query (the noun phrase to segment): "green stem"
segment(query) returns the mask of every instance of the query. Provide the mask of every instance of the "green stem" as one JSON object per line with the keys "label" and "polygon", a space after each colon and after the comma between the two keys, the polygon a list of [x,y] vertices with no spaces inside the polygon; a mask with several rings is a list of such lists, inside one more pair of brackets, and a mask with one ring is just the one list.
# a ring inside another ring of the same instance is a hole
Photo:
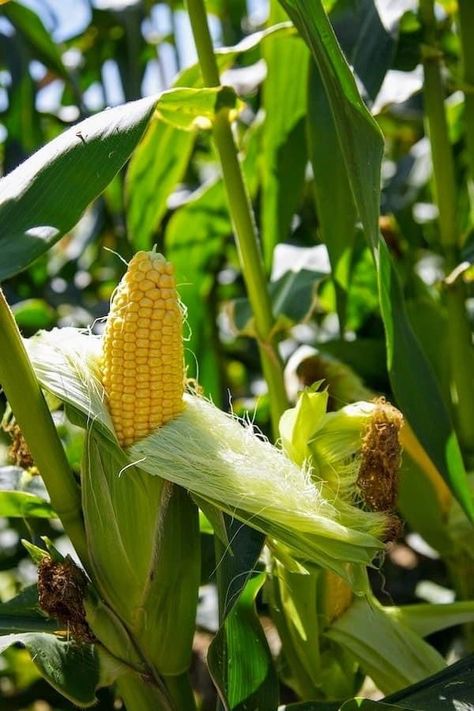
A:
{"label": "green stem", "polygon": [[186,709],[186,711],[197,711],[196,701],[193,693],[188,673],[186,673],[176,676],[165,676],[164,680],[169,693],[175,704],[177,709]]}
{"label": "green stem", "polygon": [[124,702],[126,707],[126,711],[181,711],[181,707],[177,707],[164,697],[162,693],[148,682],[145,678],[141,677],[137,674],[128,674],[121,677],[117,682],[118,691]]}
{"label": "green stem", "polygon": [[[245,185],[229,120],[229,112],[223,108],[216,116],[213,135],[221,163],[224,182],[228,198],[230,211],[235,230],[237,247],[250,303],[253,311],[262,365],[263,373],[268,385],[272,422],[274,434],[277,437],[280,415],[289,406],[284,384],[282,364],[273,335],[275,325],[257,232],[250,199]],[[203,0],[187,0],[187,6],[204,82],[206,86],[220,86],[220,77],[208,25],[206,12]]]}
{"label": "green stem", "polygon": [[84,526],[81,513],[80,493],[70,468],[47,405],[23,344],[19,331],[12,313],[0,288],[0,383],[11,406],[16,419],[27,442],[34,460],[42,476],[51,498],[51,503],[61,520],[65,530],[85,567],[88,568],[88,554]]}
{"label": "green stem", "polygon": [[[445,93],[441,73],[441,56],[436,47],[436,23],[433,0],[420,0],[420,18],[424,26],[426,43],[423,60],[424,74],[424,104],[427,127],[431,145],[435,199],[439,210],[439,243],[444,256],[448,276],[460,262],[461,235],[457,221],[457,195],[453,155],[450,142],[444,103]],[[450,350],[451,379],[453,390],[453,407],[455,414],[461,443],[464,449],[470,452],[474,452],[474,380],[472,376],[474,364],[471,336],[465,305],[465,292],[462,278],[458,278],[452,283],[446,285],[445,300],[448,319],[448,346]]]}

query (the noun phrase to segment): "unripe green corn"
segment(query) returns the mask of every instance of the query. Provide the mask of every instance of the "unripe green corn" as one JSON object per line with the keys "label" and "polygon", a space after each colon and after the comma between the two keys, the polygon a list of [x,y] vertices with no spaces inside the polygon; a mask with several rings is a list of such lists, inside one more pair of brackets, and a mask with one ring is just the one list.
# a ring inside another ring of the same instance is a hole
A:
{"label": "unripe green corn", "polygon": [[122,446],[127,447],[146,436],[179,414],[183,408],[184,374],[182,332],[182,313],[176,290],[172,265],[159,253],[139,251],[131,260],[126,273],[114,293],[103,339],[102,378],[117,437]]}

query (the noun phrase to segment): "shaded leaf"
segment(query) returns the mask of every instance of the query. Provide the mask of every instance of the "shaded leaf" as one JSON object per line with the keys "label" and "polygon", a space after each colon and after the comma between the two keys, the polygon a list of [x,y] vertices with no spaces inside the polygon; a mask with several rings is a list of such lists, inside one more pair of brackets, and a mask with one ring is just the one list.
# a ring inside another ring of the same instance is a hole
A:
{"label": "shaded leaf", "polygon": [[309,77],[307,127],[310,158],[313,166],[315,199],[318,218],[320,237],[327,247],[336,291],[337,307],[341,327],[344,328],[347,294],[348,290],[356,231],[356,222],[357,214],[344,162],[336,132],[332,112],[317,68],[312,61]]}
{"label": "shaded leaf", "polygon": [[57,631],[60,628],[57,622],[47,617],[40,612],[38,602],[38,593],[36,585],[31,585],[25,589],[15,597],[8,601],[0,605],[0,634],[4,635],[28,631],[51,632]]}
{"label": "shaded leaf", "polygon": [[96,704],[95,691],[100,678],[99,667],[99,660],[93,645],[79,644],[74,642],[62,640],[50,634],[34,633],[24,633],[22,634],[12,634],[0,637],[0,653],[11,645],[18,643],[26,647],[30,653],[33,661],[44,678],[58,691],[74,703],[82,707],[88,707]]}
{"label": "shaded leaf", "polygon": [[405,709],[437,711],[452,711],[452,709],[470,709],[474,695],[474,654],[467,657],[435,675],[431,676],[415,685],[391,695],[385,699],[384,703],[396,704]]}
{"label": "shaded leaf", "polygon": [[[226,516],[227,535],[232,545],[233,556],[218,541],[216,546],[218,587],[221,625],[209,649],[208,660],[209,670],[223,700],[226,710],[243,710],[251,708],[276,709],[278,701],[278,683],[270,651],[255,608],[255,598],[265,579],[265,574],[257,572],[256,568],[265,536]],[[239,664],[232,664],[231,660],[239,658]]]}
{"label": "shaded leaf", "polygon": [[368,112],[358,92],[354,78],[341,52],[333,31],[320,0],[280,0],[311,49],[322,79],[334,117],[335,125],[350,184],[366,234],[373,248],[377,247],[379,238],[378,229],[380,169],[383,152],[383,137],[375,121]]}
{"label": "shaded leaf", "polygon": [[[327,278],[327,274],[303,269],[297,271],[288,271],[277,280],[269,283],[269,291],[272,303],[276,330],[285,330],[296,324],[300,323],[308,317],[313,308],[317,290],[323,279]],[[255,335],[252,312],[248,299],[241,298],[233,302],[231,311],[233,322],[240,334],[247,335]]]}
{"label": "shaded leaf", "polygon": [[[309,59],[308,49],[300,39],[289,36],[274,34],[263,45],[262,54],[267,66],[267,74],[262,91],[262,105],[265,111],[265,124],[263,134],[261,157],[262,183],[261,204],[262,242],[265,262],[267,269],[271,268],[274,246],[288,238],[292,219],[301,198],[304,182],[306,163],[306,143],[304,127],[306,108],[306,88]],[[269,23],[285,19],[285,14],[274,0],[271,5]]]}
{"label": "shaded leaf", "polygon": [[57,515],[51,505],[43,499],[31,493],[23,491],[0,491],[0,516],[20,518],[56,518]]}

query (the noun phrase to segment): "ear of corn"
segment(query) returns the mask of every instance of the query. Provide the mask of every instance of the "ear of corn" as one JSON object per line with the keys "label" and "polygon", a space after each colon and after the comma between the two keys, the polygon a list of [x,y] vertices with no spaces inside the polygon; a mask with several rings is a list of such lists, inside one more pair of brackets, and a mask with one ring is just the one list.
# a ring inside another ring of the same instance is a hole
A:
{"label": "ear of corn", "polygon": [[127,272],[114,293],[103,339],[102,379],[118,441],[125,447],[146,436],[179,414],[183,408],[184,375],[182,329],[182,315],[176,291],[172,265],[160,254],[153,252],[138,252],[130,262]]}
{"label": "ear of corn", "polygon": [[[195,395],[182,395],[184,377],[181,338],[181,318],[175,294],[171,307],[170,280],[161,286],[161,275],[172,276],[163,258],[153,253],[139,253],[131,262],[128,272],[115,294],[101,349],[97,347],[96,339],[87,335],[69,332],[66,343],[57,333],[43,334],[30,351],[43,384],[85,414],[91,427],[107,430],[127,449],[128,462],[135,469],[126,471],[122,479],[132,478],[137,469],[174,482],[281,542],[279,553],[283,556],[292,551],[300,560],[316,562],[349,579],[359,590],[366,589],[366,578],[354,564],[368,565],[382,545],[379,538],[385,527],[385,517],[362,511],[343,501],[331,490],[326,498],[323,482],[312,478],[305,462],[307,451],[296,457],[296,441],[292,459],[255,434],[252,428],[223,413],[206,400]],[[169,312],[174,331],[155,332],[154,309]],[[317,407],[319,420],[326,421],[326,400],[321,395]],[[162,346],[153,349],[146,345],[152,337]],[[152,268],[158,275],[156,284],[149,276]],[[159,408],[160,398],[169,403]],[[308,441],[310,433],[305,431],[303,439]],[[141,387],[140,380],[146,381],[147,387]],[[60,373],[67,371],[64,381]]]}

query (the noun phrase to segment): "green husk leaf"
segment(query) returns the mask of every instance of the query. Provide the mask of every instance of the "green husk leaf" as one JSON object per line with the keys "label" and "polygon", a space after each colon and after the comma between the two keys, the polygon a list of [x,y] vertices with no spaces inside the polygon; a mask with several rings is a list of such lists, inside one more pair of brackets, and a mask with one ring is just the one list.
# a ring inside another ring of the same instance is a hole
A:
{"label": "green husk leaf", "polygon": [[[91,562],[94,581],[100,593],[133,633],[147,659],[163,674],[175,675],[184,672],[189,666],[200,576],[199,537],[197,510],[187,493],[158,477],[151,477],[143,471],[130,465],[123,451],[92,428],[87,436],[82,471],[83,504],[86,534],[91,552]],[[180,635],[175,634],[179,625]]]}

